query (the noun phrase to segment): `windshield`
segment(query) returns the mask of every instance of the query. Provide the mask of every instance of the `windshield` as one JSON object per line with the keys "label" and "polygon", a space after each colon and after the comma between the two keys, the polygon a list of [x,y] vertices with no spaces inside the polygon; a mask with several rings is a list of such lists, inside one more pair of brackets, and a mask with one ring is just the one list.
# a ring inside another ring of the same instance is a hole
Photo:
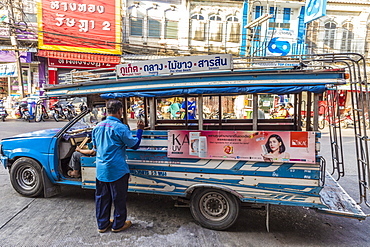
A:
{"label": "windshield", "polygon": [[75,137],[73,138],[79,137],[86,136],[91,134],[92,130],[99,122],[103,121],[106,117],[106,115],[105,108],[95,108],[90,112],[89,112],[85,115],[68,129],[67,130],[64,135],[63,135],[65,139],[70,139],[68,138]]}

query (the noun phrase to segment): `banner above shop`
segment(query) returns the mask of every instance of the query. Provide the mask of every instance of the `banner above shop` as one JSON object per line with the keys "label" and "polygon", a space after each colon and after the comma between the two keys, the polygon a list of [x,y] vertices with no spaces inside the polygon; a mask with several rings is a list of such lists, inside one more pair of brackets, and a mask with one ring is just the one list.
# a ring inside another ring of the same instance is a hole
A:
{"label": "banner above shop", "polygon": [[170,58],[151,60],[141,62],[137,62],[130,64],[123,64],[117,65],[116,69],[118,78],[134,77],[139,76],[154,76],[186,73],[207,71],[216,70],[229,70],[233,69],[233,63],[231,54],[222,54],[218,55],[196,56],[191,56]]}
{"label": "banner above shop", "polygon": [[86,61],[98,63],[109,63],[113,65],[111,66],[114,66],[120,63],[120,56],[107,55],[95,54],[80,53],[68,52],[53,51],[43,50],[39,50],[37,54],[37,56],[44,57],[60,59],[78,61]]}
{"label": "banner above shop", "polygon": [[189,158],[212,159],[270,162],[309,163],[313,164],[316,163],[315,154],[315,132],[295,132],[284,131],[280,132],[272,131],[198,131],[176,130],[170,130],[168,134],[168,152],[167,154],[169,158]]}
{"label": "banner above shop", "polygon": [[102,62],[86,61],[80,61],[65,59],[48,58],[48,67],[55,68],[62,68],[81,69],[89,69],[108,68],[114,67],[118,64],[116,63]]}
{"label": "banner above shop", "polygon": [[38,15],[39,39],[39,49],[52,50],[82,52],[108,54],[121,54],[120,46],[121,38],[121,25],[120,0],[109,1],[103,0],[63,0],[59,1],[45,0],[41,0],[38,4]]}
{"label": "banner above shop", "polygon": [[[16,60],[16,58],[15,51],[9,50],[0,50],[0,62],[15,62]],[[31,53],[29,52],[20,52],[20,59],[21,63],[31,63]]]}

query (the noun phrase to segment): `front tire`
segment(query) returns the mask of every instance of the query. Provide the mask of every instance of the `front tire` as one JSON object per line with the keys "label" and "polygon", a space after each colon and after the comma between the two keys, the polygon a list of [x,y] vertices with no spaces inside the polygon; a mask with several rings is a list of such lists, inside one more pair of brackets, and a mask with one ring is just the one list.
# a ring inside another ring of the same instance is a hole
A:
{"label": "front tire", "polygon": [[23,157],[15,161],[11,167],[10,172],[10,177],[11,183],[14,189],[20,194],[24,196],[31,197],[35,197],[40,195],[43,191],[42,173],[40,165],[34,160],[30,158]]}
{"label": "front tire", "polygon": [[190,208],[193,218],[202,226],[210,229],[217,230],[224,230],[232,226],[235,222],[239,214],[240,202],[236,197],[224,191],[215,189],[198,189],[193,193],[190,204]]}
{"label": "front tire", "polygon": [[348,128],[348,124],[345,120],[340,122],[340,127],[344,129],[347,129]]}
{"label": "front tire", "polygon": [[55,121],[58,122],[59,122],[59,113],[56,109],[55,112],[53,115]]}

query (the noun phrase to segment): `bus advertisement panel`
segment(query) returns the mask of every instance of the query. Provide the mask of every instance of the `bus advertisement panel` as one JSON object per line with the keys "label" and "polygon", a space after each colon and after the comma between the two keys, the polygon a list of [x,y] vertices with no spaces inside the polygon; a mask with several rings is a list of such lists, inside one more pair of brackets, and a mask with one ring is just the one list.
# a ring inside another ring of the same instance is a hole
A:
{"label": "bus advertisement panel", "polygon": [[173,158],[193,158],[197,157],[203,159],[245,160],[252,161],[281,162],[308,163],[316,163],[315,154],[315,132],[311,131],[307,132],[292,132],[286,131],[282,132],[270,131],[199,131],[177,130],[169,130],[168,153],[168,157]]}

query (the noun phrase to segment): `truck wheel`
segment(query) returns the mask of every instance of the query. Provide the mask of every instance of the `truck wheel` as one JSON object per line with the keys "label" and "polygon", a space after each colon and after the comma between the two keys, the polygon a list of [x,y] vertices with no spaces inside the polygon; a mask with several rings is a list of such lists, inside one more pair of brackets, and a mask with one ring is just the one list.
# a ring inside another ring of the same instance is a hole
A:
{"label": "truck wheel", "polygon": [[28,158],[22,157],[24,158],[20,158],[14,162],[10,169],[10,177],[11,183],[14,189],[19,193],[24,196],[31,197],[35,197],[40,195],[43,191],[43,187],[41,167],[35,160]]}
{"label": "truck wheel", "polygon": [[202,226],[210,229],[217,230],[224,230],[232,226],[235,222],[239,214],[240,202],[236,197],[224,191],[215,189],[198,189],[193,193],[190,204],[190,208],[193,218]]}

